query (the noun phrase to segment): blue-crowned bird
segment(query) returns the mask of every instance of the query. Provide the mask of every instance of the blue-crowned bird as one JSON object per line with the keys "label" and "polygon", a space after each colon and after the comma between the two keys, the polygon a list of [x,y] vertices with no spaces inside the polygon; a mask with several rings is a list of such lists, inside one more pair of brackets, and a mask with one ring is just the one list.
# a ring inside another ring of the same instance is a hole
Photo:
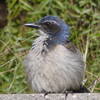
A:
{"label": "blue-crowned bird", "polygon": [[82,83],[84,75],[84,66],[85,66],[84,62],[83,57],[79,50],[70,42],[69,37],[70,34],[68,25],[63,21],[59,18],[55,16],[46,16],[41,19],[38,22],[34,23],[25,24],[25,26],[31,27],[39,30],[40,34],[40,36],[35,40],[34,41],[31,49],[26,57],[24,61],[25,69],[28,76],[28,80],[32,88],[32,90],[37,92],[38,93],[48,92],[55,93],[62,93],[66,91],[76,91],[76,92],[80,91],[84,91],[84,88],[82,88]]}

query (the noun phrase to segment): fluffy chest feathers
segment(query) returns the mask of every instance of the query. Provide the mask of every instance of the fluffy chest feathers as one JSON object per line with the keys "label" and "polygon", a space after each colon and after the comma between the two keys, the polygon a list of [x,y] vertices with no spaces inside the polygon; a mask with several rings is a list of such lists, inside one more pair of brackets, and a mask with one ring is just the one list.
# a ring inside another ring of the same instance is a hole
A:
{"label": "fluffy chest feathers", "polygon": [[[37,43],[35,42],[35,46],[29,53],[24,62],[25,64],[26,71],[28,74],[28,79],[34,91],[35,90],[37,92],[42,92],[44,90],[48,92],[64,92],[62,91],[73,89],[73,90],[79,88],[83,79],[84,73],[84,64],[82,56],[80,52],[69,43],[65,45],[66,46],[60,44],[55,46],[50,50],[46,47],[44,46],[46,45],[41,44],[41,40],[39,45],[39,39],[38,41],[38,45],[36,45]],[[43,53],[45,49],[46,53],[44,55]]]}

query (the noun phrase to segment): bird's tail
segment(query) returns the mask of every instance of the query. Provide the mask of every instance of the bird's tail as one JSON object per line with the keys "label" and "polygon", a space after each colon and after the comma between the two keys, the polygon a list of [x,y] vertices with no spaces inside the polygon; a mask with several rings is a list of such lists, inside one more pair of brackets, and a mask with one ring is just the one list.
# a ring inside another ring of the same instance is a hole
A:
{"label": "bird's tail", "polygon": [[75,93],[90,93],[90,92],[86,87],[81,85],[80,88],[80,89],[72,91]]}

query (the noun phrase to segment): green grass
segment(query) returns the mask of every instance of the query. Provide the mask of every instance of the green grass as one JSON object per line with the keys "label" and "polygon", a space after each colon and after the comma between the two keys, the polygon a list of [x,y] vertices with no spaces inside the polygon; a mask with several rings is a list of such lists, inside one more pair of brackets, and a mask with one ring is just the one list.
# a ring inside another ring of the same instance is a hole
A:
{"label": "green grass", "polygon": [[86,72],[85,83],[86,87],[91,87],[90,91],[96,92],[100,92],[100,0],[32,0],[6,0],[6,1],[8,8],[8,13],[7,20],[8,18],[8,23],[5,27],[0,29],[0,93],[29,93],[31,92],[27,85],[27,83],[25,79],[25,75],[23,65],[23,61],[24,57],[27,53],[31,47],[32,42],[36,37],[37,35],[35,30],[29,29],[23,26],[23,24],[29,22],[33,22],[44,16],[49,15],[53,15],[58,16],[64,20],[67,24],[69,24],[71,32],[71,36],[70,38],[74,43],[81,51],[81,52],[85,54],[86,66]]}

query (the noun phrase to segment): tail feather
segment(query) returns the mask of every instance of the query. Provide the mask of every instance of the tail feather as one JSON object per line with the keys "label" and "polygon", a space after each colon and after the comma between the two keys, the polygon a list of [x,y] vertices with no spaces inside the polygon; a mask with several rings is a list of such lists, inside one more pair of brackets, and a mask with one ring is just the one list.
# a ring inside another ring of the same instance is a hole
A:
{"label": "tail feather", "polygon": [[90,91],[84,86],[79,86],[81,87],[77,90],[72,91],[75,93],[90,93]]}

